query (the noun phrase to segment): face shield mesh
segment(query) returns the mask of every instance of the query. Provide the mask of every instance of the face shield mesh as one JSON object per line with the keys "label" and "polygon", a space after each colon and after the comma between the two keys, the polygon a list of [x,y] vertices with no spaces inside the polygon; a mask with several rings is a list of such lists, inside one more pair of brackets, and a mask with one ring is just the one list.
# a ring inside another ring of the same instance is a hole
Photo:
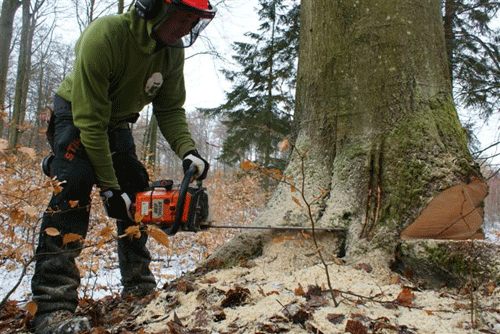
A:
{"label": "face shield mesh", "polygon": [[211,21],[213,19],[209,18],[200,18],[198,21],[188,34],[183,37],[182,36],[183,47],[185,48],[189,47],[194,44],[199,35],[206,27]]}
{"label": "face shield mesh", "polygon": [[181,38],[182,42],[182,46],[176,43],[176,47],[181,47],[186,48],[191,46],[195,42],[199,35],[213,19],[216,13],[216,7],[209,5],[209,10],[201,10],[185,5],[181,3],[171,3],[169,10],[169,17],[171,17],[177,13],[178,11],[185,12],[198,16],[198,18],[189,32]]}

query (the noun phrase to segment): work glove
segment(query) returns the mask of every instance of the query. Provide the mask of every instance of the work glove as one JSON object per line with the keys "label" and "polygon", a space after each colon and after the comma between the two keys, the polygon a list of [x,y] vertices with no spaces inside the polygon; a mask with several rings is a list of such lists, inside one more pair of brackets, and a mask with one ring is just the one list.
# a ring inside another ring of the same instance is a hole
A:
{"label": "work glove", "polygon": [[193,165],[197,167],[197,171],[193,178],[201,181],[206,178],[209,167],[209,163],[204,159],[200,156],[197,150],[192,150],[187,152],[184,156],[182,164],[183,166],[184,174]]}
{"label": "work glove", "polygon": [[134,220],[131,211],[131,206],[132,202],[128,194],[122,191],[117,189],[108,188],[106,189],[101,189],[100,196],[103,201],[104,207],[107,215],[112,218],[123,220]]}

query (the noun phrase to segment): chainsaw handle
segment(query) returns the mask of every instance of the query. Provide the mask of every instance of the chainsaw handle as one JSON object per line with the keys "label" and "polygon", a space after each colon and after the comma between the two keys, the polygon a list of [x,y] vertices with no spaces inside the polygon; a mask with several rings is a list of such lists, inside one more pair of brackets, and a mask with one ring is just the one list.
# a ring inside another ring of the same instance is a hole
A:
{"label": "chainsaw handle", "polygon": [[196,166],[191,166],[186,172],[182,181],[179,191],[179,195],[176,208],[175,218],[174,222],[170,228],[163,230],[169,235],[175,235],[178,231],[182,223],[182,219],[184,211],[184,206],[186,197],[191,180],[198,170]]}

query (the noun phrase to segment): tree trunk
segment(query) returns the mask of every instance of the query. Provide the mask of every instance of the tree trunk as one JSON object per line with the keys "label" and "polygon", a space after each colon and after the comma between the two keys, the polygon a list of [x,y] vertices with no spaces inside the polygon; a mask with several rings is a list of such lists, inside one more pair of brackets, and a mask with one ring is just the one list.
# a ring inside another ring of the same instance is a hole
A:
{"label": "tree trunk", "polygon": [[148,131],[149,135],[148,141],[147,144],[148,149],[147,152],[147,157],[148,167],[154,169],[156,160],[156,150],[158,134],[158,125],[156,117],[152,114],[150,123]]}
{"label": "tree trunk", "polygon": [[13,23],[15,14],[21,3],[19,0],[4,0],[2,4],[2,10],[0,20],[0,139],[3,135],[4,118],[6,88],[7,80],[7,76],[9,65],[9,58],[10,48],[13,32]]}
{"label": "tree trunk", "polygon": [[124,0],[119,0],[118,3],[118,14],[122,14],[124,11]]}
{"label": "tree trunk", "polygon": [[31,65],[31,50],[33,35],[32,15],[30,12],[30,0],[22,0],[23,14],[23,21],[21,37],[21,45],[19,53],[15,95],[14,102],[14,109],[9,128],[9,136],[8,143],[9,149],[14,149],[19,140],[20,134],[20,127],[24,121],[25,115],[27,95],[28,91]]}
{"label": "tree trunk", "polygon": [[[366,257],[366,252],[372,250],[393,253],[403,231],[406,238],[475,238],[482,222],[481,202],[487,194],[479,170],[468,150],[465,134],[453,103],[439,0],[412,2],[401,0],[376,1],[370,0],[302,1],[296,113],[297,140],[285,176],[294,187],[284,183],[280,185],[257,223],[264,225],[293,225],[310,226],[312,220],[316,227],[341,227],[347,230],[346,253],[349,258]],[[438,211],[446,214],[443,221],[434,220],[434,209],[439,200]],[[443,202],[441,194],[454,186],[460,187],[446,193]],[[460,200],[464,205],[445,205]],[[472,211],[475,224],[467,221]],[[312,216],[304,209],[310,205]],[[222,250],[214,256],[222,256],[226,250]]]}
{"label": "tree trunk", "polygon": [[456,0],[444,0],[444,19],[443,21],[447,55],[448,59],[448,65],[449,69],[450,81],[453,82],[453,66],[454,62],[453,59],[453,55],[455,48],[455,38],[453,28],[454,28],[454,24],[456,8]]}

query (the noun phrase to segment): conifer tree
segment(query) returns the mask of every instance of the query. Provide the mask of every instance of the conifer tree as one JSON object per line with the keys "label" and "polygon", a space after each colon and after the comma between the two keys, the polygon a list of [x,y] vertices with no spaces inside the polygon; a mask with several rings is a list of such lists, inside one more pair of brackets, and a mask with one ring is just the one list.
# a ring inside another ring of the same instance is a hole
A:
{"label": "conifer tree", "polygon": [[449,68],[454,88],[455,102],[464,107],[475,110],[480,116],[487,117],[500,109],[500,51],[499,46],[500,40],[499,29],[492,28],[493,19],[498,16],[500,5],[499,1],[485,0],[443,0],[445,37],[449,63]]}
{"label": "conifer tree", "polygon": [[232,90],[226,93],[226,102],[215,108],[200,110],[206,114],[222,116],[223,122],[228,127],[228,136],[223,145],[222,153],[219,159],[226,163],[234,164],[247,157],[268,166],[283,167],[283,161],[277,155],[279,142],[290,133],[294,106],[294,95],[297,59],[299,24],[299,3],[283,0],[259,0],[259,19],[261,23],[257,32],[249,32],[245,34],[252,42],[234,42],[233,47],[236,54],[233,58],[238,68],[234,70],[225,69],[221,71],[232,84]]}

